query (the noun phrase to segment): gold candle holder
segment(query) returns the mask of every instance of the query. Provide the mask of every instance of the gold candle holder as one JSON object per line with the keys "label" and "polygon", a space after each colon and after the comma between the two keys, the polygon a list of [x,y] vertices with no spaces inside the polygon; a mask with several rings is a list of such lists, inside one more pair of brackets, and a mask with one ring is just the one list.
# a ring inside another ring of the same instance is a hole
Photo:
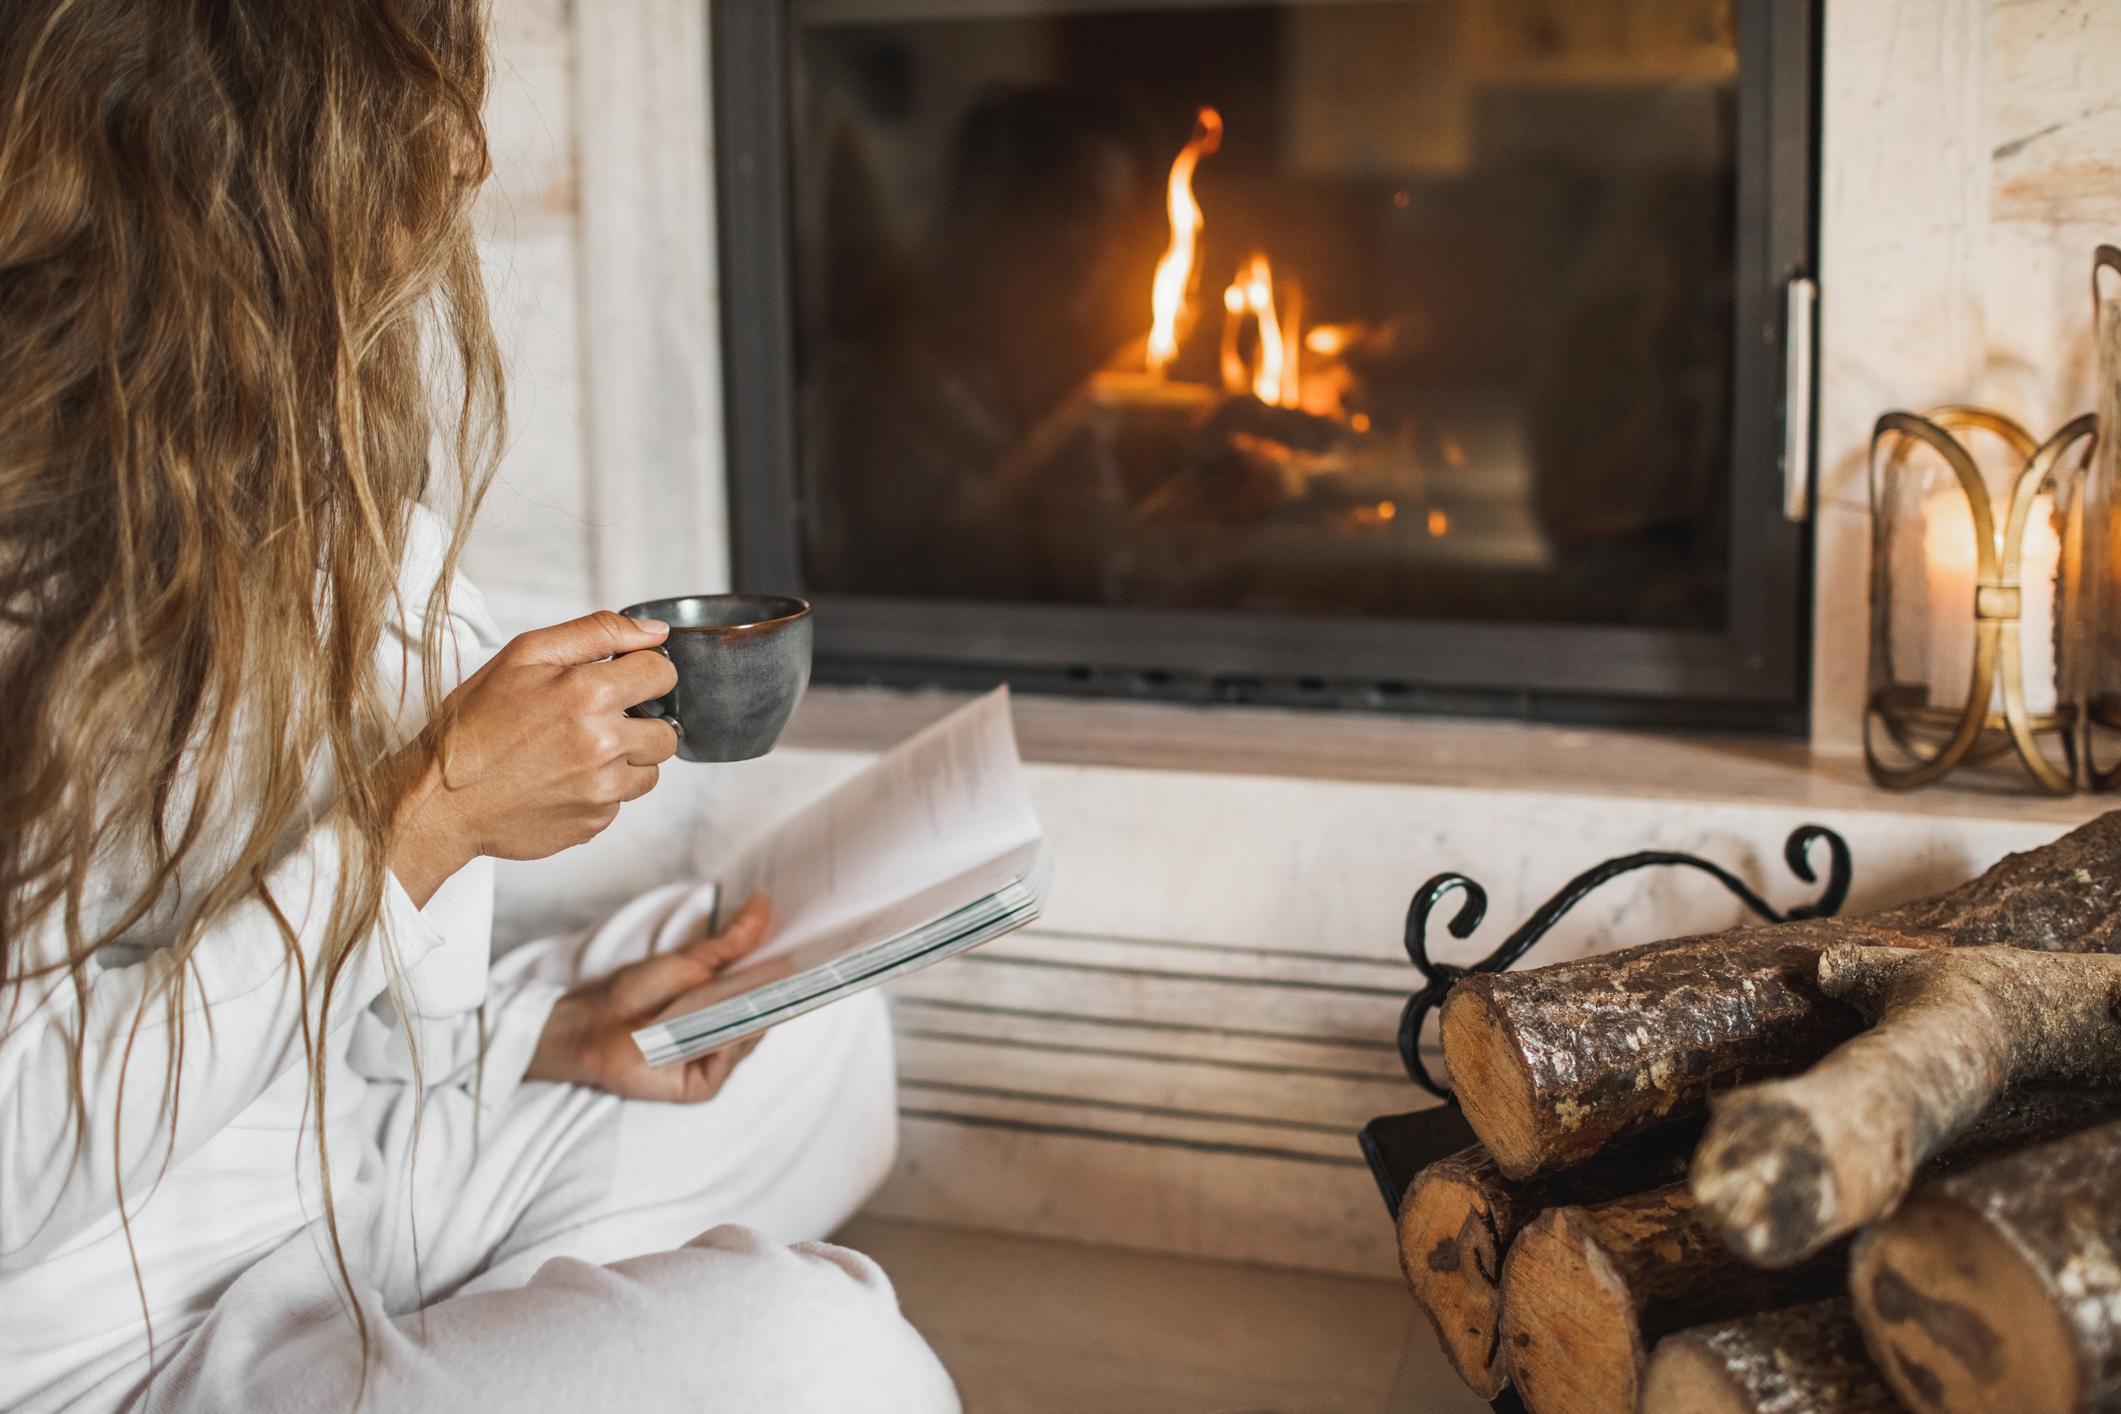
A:
{"label": "gold candle holder", "polygon": [[[2084,487],[2096,420],[2090,413],[2075,419],[2043,443],[2006,415],[1975,407],[1947,406],[1928,413],[1888,412],[1876,423],[1869,448],[1873,538],[1870,661],[1864,737],[1869,773],[1880,785],[1903,790],[1931,783],[1963,765],[1986,765],[2014,752],[2039,790],[2066,795],[2078,785],[2083,692],[2076,632],[2084,526]],[[2001,445],[2014,472],[1995,497],[1964,439],[1976,432]]]}
{"label": "gold candle holder", "polygon": [[2103,245],[2095,249],[2091,282],[2094,335],[2098,358],[2097,417],[2100,429],[2093,470],[2086,484],[2086,534],[2081,573],[2083,612],[2084,771],[2094,790],[2121,790],[2121,755],[2112,752],[2115,737],[2121,734],[2121,508],[2116,503],[2121,494],[2121,248]]}

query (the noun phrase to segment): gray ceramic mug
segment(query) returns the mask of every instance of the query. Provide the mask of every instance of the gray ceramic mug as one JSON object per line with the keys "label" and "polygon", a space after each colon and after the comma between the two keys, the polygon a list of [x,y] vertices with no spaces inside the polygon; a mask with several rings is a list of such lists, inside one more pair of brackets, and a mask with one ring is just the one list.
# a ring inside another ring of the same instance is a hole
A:
{"label": "gray ceramic mug", "polygon": [[662,650],[677,670],[678,682],[669,694],[629,709],[631,715],[670,721],[679,732],[678,758],[695,762],[734,762],[765,756],[777,742],[807,686],[811,666],[812,628],[810,603],[794,596],[762,594],[720,594],[663,599],[630,606],[620,611],[629,617],[657,619],[671,626]]}

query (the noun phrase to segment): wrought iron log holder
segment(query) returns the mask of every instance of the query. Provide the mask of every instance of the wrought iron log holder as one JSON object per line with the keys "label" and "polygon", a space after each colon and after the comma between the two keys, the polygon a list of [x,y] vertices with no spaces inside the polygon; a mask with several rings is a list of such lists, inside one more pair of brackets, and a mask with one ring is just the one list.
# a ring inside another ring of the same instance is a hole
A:
{"label": "wrought iron log holder", "polygon": [[1405,922],[1405,949],[1425,984],[1411,995],[1400,1017],[1399,1046],[1406,1073],[1417,1086],[1455,1105],[1456,1097],[1430,1073],[1420,1053],[1420,1035],[1429,1016],[1438,1010],[1459,981],[1473,974],[1505,971],[1522,959],[1571,909],[1600,887],[1622,876],[1648,867],[1677,866],[1704,872],[1719,882],[1754,914],[1771,923],[1834,917],[1845,903],[1852,874],[1851,850],[1840,834],[1819,824],[1805,824],[1792,831],[1782,851],[1785,863],[1801,882],[1820,883],[1810,855],[1814,843],[1823,844],[1828,854],[1824,884],[1814,901],[1780,912],[1732,872],[1695,854],[1650,849],[1610,859],[1574,877],[1485,957],[1468,965],[1439,962],[1429,956],[1427,933],[1432,913],[1454,893],[1464,896],[1446,926],[1453,937],[1466,940],[1486,918],[1487,895],[1482,886],[1461,872],[1435,874],[1414,893]]}

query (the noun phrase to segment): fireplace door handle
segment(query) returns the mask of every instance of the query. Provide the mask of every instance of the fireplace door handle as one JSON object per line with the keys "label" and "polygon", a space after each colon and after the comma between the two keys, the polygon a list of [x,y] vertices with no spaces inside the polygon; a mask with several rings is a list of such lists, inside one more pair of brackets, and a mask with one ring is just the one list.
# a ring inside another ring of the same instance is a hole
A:
{"label": "fireplace door handle", "polygon": [[1784,338],[1785,370],[1781,460],[1783,513],[1788,521],[1801,523],[1811,516],[1815,331],[1818,292],[1816,282],[1808,276],[1794,276],[1787,281]]}

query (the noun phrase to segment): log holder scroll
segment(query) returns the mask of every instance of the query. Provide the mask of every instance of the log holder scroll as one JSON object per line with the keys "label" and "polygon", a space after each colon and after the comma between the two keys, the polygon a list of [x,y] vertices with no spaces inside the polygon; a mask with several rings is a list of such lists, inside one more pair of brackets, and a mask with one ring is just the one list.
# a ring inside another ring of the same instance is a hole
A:
{"label": "log holder scroll", "polygon": [[1810,857],[1813,844],[1824,844],[1828,855],[1825,882],[1815,901],[1780,912],[1737,876],[1711,861],[1680,851],[1646,850],[1610,859],[1581,873],[1550,898],[1487,956],[1467,966],[1440,962],[1429,956],[1427,934],[1431,914],[1455,892],[1464,896],[1447,927],[1453,938],[1467,939],[1485,920],[1487,892],[1468,876],[1450,871],[1434,875],[1414,893],[1405,924],[1405,947],[1412,964],[1422,976],[1425,984],[1411,995],[1401,1015],[1398,1037],[1402,1060],[1409,1078],[1424,1090],[1455,1105],[1455,1096],[1431,1074],[1420,1053],[1420,1035],[1429,1016],[1440,1008],[1458,981],[1473,974],[1505,971],[1522,959],[1570,910],[1597,889],[1619,877],[1648,867],[1677,866],[1704,872],[1719,882],[1754,914],[1771,923],[1834,917],[1845,903],[1852,874],[1851,850],[1840,834],[1819,824],[1805,824],[1792,831],[1782,851],[1786,865],[1805,883],[1820,882]]}

